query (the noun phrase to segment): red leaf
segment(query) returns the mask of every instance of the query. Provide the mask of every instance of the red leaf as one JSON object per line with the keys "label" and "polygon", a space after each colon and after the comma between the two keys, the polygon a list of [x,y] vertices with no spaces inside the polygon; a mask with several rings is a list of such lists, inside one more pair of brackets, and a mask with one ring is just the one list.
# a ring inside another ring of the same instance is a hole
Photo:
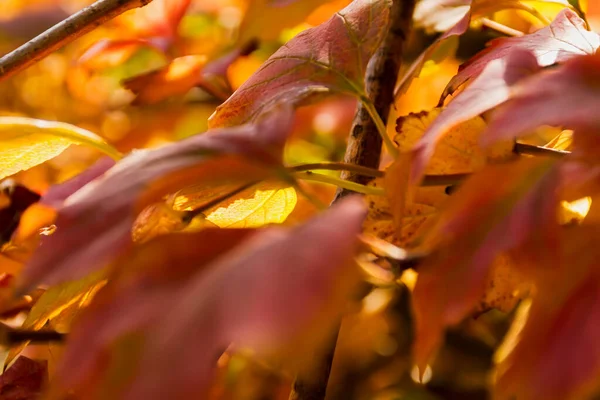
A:
{"label": "red leaf", "polygon": [[593,54],[600,45],[600,36],[594,32],[586,30],[586,23],[572,10],[565,8],[557,16],[551,25],[531,34],[520,37],[496,39],[490,43],[489,47],[461,66],[459,73],[450,81],[443,94],[442,99],[451,94],[468,81],[479,75],[490,61],[506,57],[511,50],[518,49],[530,50],[535,55],[540,66],[544,67],[563,62],[580,55]]}
{"label": "red leaf", "polygon": [[104,174],[109,169],[115,165],[115,161],[109,157],[103,157],[92,166],[83,172],[72,178],[58,185],[52,186],[43,196],[40,202],[47,205],[57,207],[62,205],[62,204],[67,198],[90,182]]}
{"label": "red leaf", "polygon": [[111,345],[121,336],[147,329],[160,318],[171,312],[173,298],[185,281],[202,272],[206,265],[229,251],[255,231],[238,229],[233,230],[215,229],[208,229],[197,233],[187,234],[173,234],[154,239],[142,246],[136,247],[115,262],[115,266],[128,266],[114,271],[109,284],[97,294],[92,303],[75,325],[69,337],[69,341],[59,373],[64,385],[81,390],[91,390],[92,383],[102,372],[103,362],[110,354]]}
{"label": "red leaf", "polygon": [[600,353],[597,345],[600,332],[600,271],[598,267],[598,242],[600,238],[598,226],[585,226],[565,227],[560,242],[562,267],[557,271],[540,271],[538,290],[533,300],[525,326],[518,336],[516,345],[504,360],[499,361],[496,391],[500,399],[516,398],[526,400],[542,399],[555,400],[574,400],[592,398],[599,388],[597,377],[600,372]]}
{"label": "red leaf", "polygon": [[58,211],[58,217],[55,223],[58,229],[54,234],[45,238],[24,269],[20,284],[25,288],[42,283],[52,284],[81,277],[101,267],[111,258],[131,244],[130,231],[135,213],[163,196],[191,184],[209,184],[258,181],[278,174],[283,146],[291,127],[293,115],[290,109],[276,111],[261,123],[214,131],[199,135],[153,150],[137,151],[116,164],[101,177],[88,184],[71,196]]}
{"label": "red leaf", "polygon": [[[261,352],[272,350],[301,336],[309,326],[325,326],[339,310],[357,276],[351,265],[365,210],[361,199],[347,199],[326,213],[293,230],[273,228],[254,234],[240,245],[233,247],[248,235],[249,231],[206,231],[195,234],[178,234],[159,237],[137,249],[133,257],[122,259],[135,270],[121,269],[121,277],[108,286],[86,313],[72,333],[58,377],[61,385],[85,391],[112,390],[94,374],[107,376],[111,371],[101,367],[118,368],[118,361],[110,357],[110,348],[122,336],[135,332],[143,334],[142,353],[131,376],[121,380],[126,387],[112,388],[132,399],[201,398],[209,386],[217,357],[232,341],[237,346],[250,346]],[[213,260],[211,266],[201,266]]]}
{"label": "red leaf", "polygon": [[546,260],[552,260],[551,244],[556,242],[558,200],[555,195],[557,184],[557,171],[552,160],[540,159],[524,159],[513,164],[488,167],[465,182],[458,191],[452,195],[450,202],[428,239],[427,246],[435,252],[419,268],[419,275],[414,291],[414,303],[417,327],[417,334],[414,346],[416,362],[421,366],[425,366],[442,339],[445,327],[457,324],[471,312],[485,291],[485,281],[493,261],[499,253],[523,246],[529,246],[547,256]]}
{"label": "red leaf", "polygon": [[411,174],[411,179],[414,183],[422,176],[440,138],[451,128],[476,116],[508,100],[510,93],[510,88],[513,84],[539,70],[535,56],[527,50],[515,50],[503,58],[491,61],[473,83],[452,100],[429,127],[415,146]]}
{"label": "red leaf", "polygon": [[487,144],[499,140],[517,137],[530,132],[541,125],[559,126],[576,130],[575,137],[575,147],[578,148],[577,143],[578,138],[583,139],[588,133],[592,135],[589,144],[597,143],[597,136],[594,132],[596,127],[600,124],[598,85],[600,81],[600,55],[578,57],[551,71],[545,71],[516,85],[509,101],[504,104],[494,115],[484,139]]}
{"label": "red leaf", "polygon": [[43,387],[48,378],[47,361],[43,360],[37,361],[22,356],[17,359],[13,365],[0,376],[0,398],[3,400],[31,400],[39,398]]}
{"label": "red leaf", "polygon": [[311,96],[334,90],[361,96],[365,69],[370,58],[377,48],[383,37],[389,16],[389,2],[385,0],[356,0],[325,23],[302,32],[291,40],[270,57],[257,72],[244,83],[226,102],[219,106],[209,120],[209,125],[213,127],[237,125],[253,119],[275,104],[285,102],[295,105]]}

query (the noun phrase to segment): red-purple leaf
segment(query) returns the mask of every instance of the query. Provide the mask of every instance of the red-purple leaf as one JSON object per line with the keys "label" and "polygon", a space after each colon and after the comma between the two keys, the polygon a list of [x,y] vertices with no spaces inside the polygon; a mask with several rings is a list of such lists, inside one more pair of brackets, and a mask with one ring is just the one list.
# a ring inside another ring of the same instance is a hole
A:
{"label": "red-purple leaf", "polygon": [[204,183],[215,185],[220,182],[253,182],[277,175],[281,163],[282,149],[292,124],[293,114],[290,109],[279,109],[259,123],[205,133],[155,150],[137,151],[119,162],[102,176],[88,184],[71,196],[58,211],[57,232],[45,238],[26,266],[21,277],[21,286],[27,288],[42,282],[50,284],[81,277],[101,267],[109,260],[131,244],[130,231],[135,213],[169,193],[174,192],[188,185]]}
{"label": "red-purple leaf", "polygon": [[13,365],[0,376],[0,399],[5,400],[33,400],[39,398],[42,390],[48,378],[47,361],[39,361],[20,356]]}
{"label": "red-purple leaf", "polygon": [[[238,347],[250,346],[261,352],[278,349],[281,345],[300,338],[309,326],[325,326],[339,310],[357,276],[352,264],[356,241],[365,213],[363,202],[355,198],[346,200],[326,213],[295,229],[273,228],[247,236],[252,231],[206,231],[193,234],[176,234],[159,237],[136,249],[134,255],[121,260],[134,269],[118,269],[120,275],[97,298],[76,326],[72,334],[57,378],[60,386],[90,393],[99,390],[115,390],[131,399],[201,398],[209,386],[218,355],[233,342]],[[124,387],[108,387],[103,381],[119,363],[110,357],[111,347],[128,335],[142,335],[141,359],[133,361],[135,371],[122,382]]]}
{"label": "red-purple leaf", "polygon": [[456,91],[459,87],[480,74],[488,63],[493,60],[506,57],[511,50],[518,49],[529,50],[534,53],[539,64],[544,67],[564,62],[576,56],[594,54],[600,45],[600,36],[596,33],[587,30],[585,21],[580,18],[575,12],[569,9],[563,9],[550,25],[531,34],[520,37],[496,39],[490,43],[489,47],[461,66],[459,73],[450,82],[442,95],[442,99]]}
{"label": "red-purple leaf", "polygon": [[428,238],[426,246],[434,252],[419,269],[419,275],[414,292],[414,303],[416,315],[417,331],[416,341],[414,345],[416,362],[422,367],[426,365],[442,339],[445,327],[457,324],[473,310],[484,293],[486,278],[494,260],[502,252],[526,245],[537,251],[542,251],[551,259],[552,243],[556,242],[558,200],[555,194],[557,185],[557,171],[552,160],[542,159],[524,159],[508,165],[489,166],[465,182],[451,200]]}
{"label": "red-purple leaf", "polygon": [[278,103],[285,102],[295,105],[313,95],[331,91],[337,91],[359,96],[364,95],[363,82],[365,70],[370,58],[377,48],[383,37],[389,16],[389,0],[356,0],[325,23],[301,33],[291,40],[268,59],[259,70],[242,85],[226,102],[219,106],[209,120],[210,127],[231,126],[236,125],[252,120]]}
{"label": "red-purple leaf", "polygon": [[520,80],[540,70],[535,57],[531,52],[524,50],[515,50],[504,58],[491,61],[473,83],[449,103],[435,120],[428,128],[414,148],[411,172],[411,179],[414,183],[422,176],[440,138],[451,128],[476,116],[508,100],[510,93],[510,87]]}
{"label": "red-purple leaf", "polygon": [[59,185],[52,186],[43,196],[40,202],[47,205],[57,207],[61,206],[64,201],[70,196],[77,191],[93,180],[99,177],[115,165],[115,161],[109,157],[103,157],[92,166],[83,172]]}
{"label": "red-purple leaf", "polygon": [[[545,71],[516,85],[512,91],[511,99],[495,112],[487,132],[483,138],[486,143],[521,136],[542,125],[559,126],[576,130],[575,137],[575,145],[577,149],[578,132],[582,134],[592,132],[600,125],[600,114],[598,110],[600,106],[600,93],[598,84],[600,80],[600,55],[578,57],[551,71]],[[596,134],[592,133],[591,137],[597,141]]]}
{"label": "red-purple leaf", "polygon": [[551,400],[574,400],[592,398],[599,388],[597,376],[600,372],[600,354],[597,343],[600,332],[600,271],[598,267],[598,245],[599,235],[598,226],[582,226],[565,227],[560,242],[560,260],[562,267],[555,271],[540,268],[537,293],[533,300],[524,328],[518,335],[511,351],[507,356],[503,354],[498,367],[495,391],[498,399]]}

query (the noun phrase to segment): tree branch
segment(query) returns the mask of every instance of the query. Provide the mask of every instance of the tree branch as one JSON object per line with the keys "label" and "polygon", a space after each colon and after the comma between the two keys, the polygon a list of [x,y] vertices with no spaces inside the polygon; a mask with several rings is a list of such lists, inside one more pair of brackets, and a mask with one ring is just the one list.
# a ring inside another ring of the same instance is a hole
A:
{"label": "tree branch", "polygon": [[0,59],[0,81],[5,79],[25,69],[88,32],[129,10],[149,4],[153,0],[99,0],[62,21]]}
{"label": "tree branch", "polygon": [[[366,92],[382,121],[386,122],[394,99],[393,92],[400,68],[404,46],[412,24],[412,18],[415,4],[415,0],[393,0],[391,12],[389,29],[382,45],[370,61],[365,77],[366,87]],[[378,170],[382,147],[382,139],[373,120],[368,111],[360,102],[355,116],[349,139],[344,162]],[[319,355],[314,364],[314,369],[309,377],[298,376],[293,385],[289,400],[324,400],[336,347],[340,321],[324,355]],[[372,178],[359,175],[351,172],[341,174],[343,179],[362,184],[368,183]],[[345,196],[354,192],[342,188],[337,193],[333,203]]]}

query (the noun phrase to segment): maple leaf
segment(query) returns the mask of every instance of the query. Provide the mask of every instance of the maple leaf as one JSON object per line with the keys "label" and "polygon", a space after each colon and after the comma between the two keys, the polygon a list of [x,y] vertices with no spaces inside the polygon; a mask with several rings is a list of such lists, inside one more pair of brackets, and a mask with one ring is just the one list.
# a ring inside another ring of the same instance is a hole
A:
{"label": "maple leaf", "polygon": [[587,30],[585,21],[580,18],[575,12],[569,9],[563,9],[550,25],[535,32],[521,37],[507,38],[499,38],[492,41],[486,49],[478,54],[460,67],[459,72],[448,84],[442,95],[442,99],[453,93],[468,81],[479,75],[490,61],[505,57],[513,50],[518,49],[530,50],[535,56],[540,66],[545,67],[558,63],[562,63],[576,56],[594,54],[600,45],[600,35]]}
{"label": "maple leaf", "polygon": [[447,207],[428,236],[424,247],[432,250],[433,254],[419,267],[419,275],[414,291],[414,303],[417,327],[417,333],[414,345],[415,358],[422,371],[442,339],[444,327],[458,323],[473,310],[485,291],[486,282],[491,266],[499,253],[527,245],[546,255],[547,262],[553,258],[547,248],[556,242],[558,200],[555,194],[557,185],[555,161],[543,159],[523,159],[511,164],[489,166],[469,179],[452,195]]}
{"label": "maple leaf", "polygon": [[220,182],[257,182],[269,177],[282,177],[281,158],[283,146],[290,129],[293,115],[290,109],[278,109],[258,124],[207,132],[155,150],[137,151],[119,162],[100,177],[88,184],[68,198],[64,205],[58,209],[58,216],[55,223],[58,228],[54,234],[45,238],[26,266],[21,277],[21,285],[25,287],[44,282],[50,284],[81,277],[100,267],[113,256],[131,244],[130,231],[135,213],[158,200],[166,194],[174,192],[193,183],[203,182],[208,185]]}
{"label": "maple leaf", "polygon": [[48,378],[47,361],[38,361],[23,357],[19,357],[13,365],[0,376],[0,397],[4,400],[29,400],[39,397]]}
{"label": "maple leaf", "polygon": [[[196,396],[206,391],[210,383],[215,359],[232,341],[239,348],[249,346],[263,353],[300,338],[298,333],[308,326],[326,325],[346,297],[355,275],[350,267],[358,234],[365,214],[361,199],[348,199],[304,225],[291,230],[273,228],[256,233],[246,230],[207,230],[191,234],[176,234],[159,237],[136,249],[133,255],[122,258],[132,269],[116,268],[120,277],[112,280],[74,328],[58,376],[59,384],[89,393],[95,390],[115,390],[126,393],[125,398],[155,398]],[[131,375],[122,387],[90,386],[89,381],[102,386],[96,375],[107,351],[125,335],[142,334],[144,339]],[[191,344],[183,354],[180,350],[181,343]]]}
{"label": "maple leaf", "polygon": [[600,366],[600,357],[595,349],[600,318],[597,305],[600,300],[599,271],[597,265],[597,241],[599,237],[598,225],[563,227],[561,232],[559,258],[561,265],[557,270],[549,270],[540,264],[537,268],[537,289],[527,314],[519,316],[503,345],[496,354],[497,364],[495,391],[499,399],[517,398],[526,400],[530,399],[569,400],[589,398],[599,389],[597,377]]}
{"label": "maple leaf", "polygon": [[217,108],[209,120],[209,126],[214,127],[236,125],[251,120],[278,103],[298,104],[312,96],[325,94],[331,91],[346,93],[364,98],[364,73],[368,62],[382,40],[389,17],[389,0],[357,0],[336,14],[328,21],[316,27],[303,31],[272,55],[255,74],[250,77],[228,100]]}

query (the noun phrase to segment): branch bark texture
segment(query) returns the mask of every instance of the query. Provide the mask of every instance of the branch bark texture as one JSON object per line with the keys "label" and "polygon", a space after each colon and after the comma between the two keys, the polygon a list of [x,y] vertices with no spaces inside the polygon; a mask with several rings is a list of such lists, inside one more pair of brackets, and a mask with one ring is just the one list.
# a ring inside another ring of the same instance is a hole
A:
{"label": "branch bark texture", "polygon": [[57,24],[13,51],[0,58],[0,81],[5,79],[25,69],[76,39],[112,19],[129,10],[149,4],[153,0],[99,0]]}
{"label": "branch bark texture", "polygon": [[[374,105],[383,122],[387,121],[394,98],[394,90],[401,64],[403,52],[412,24],[412,18],[416,0],[393,0],[390,17],[390,23],[387,34],[382,44],[369,63],[365,78],[367,95]],[[373,120],[361,102],[358,106],[350,134],[344,162],[370,168],[378,169],[382,150],[382,139]],[[321,355],[321,359],[315,360],[312,375],[307,377],[301,376],[297,377],[290,396],[290,400],[321,400],[325,399],[328,384],[337,341],[340,323],[332,337],[326,353]],[[373,178],[347,172],[342,174],[342,178],[357,183],[365,184]],[[341,188],[336,194],[333,203],[345,196],[354,192]]]}

